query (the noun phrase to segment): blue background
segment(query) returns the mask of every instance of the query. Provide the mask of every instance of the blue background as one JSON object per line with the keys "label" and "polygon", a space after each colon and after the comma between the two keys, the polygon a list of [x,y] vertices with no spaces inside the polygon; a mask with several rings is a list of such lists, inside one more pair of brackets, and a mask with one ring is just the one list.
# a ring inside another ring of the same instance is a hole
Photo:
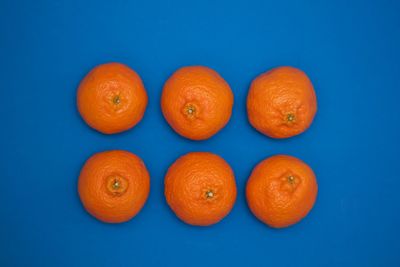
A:
{"label": "blue background", "polygon": [[[400,1],[394,1],[210,1],[23,1],[1,0],[0,5],[0,114],[1,118],[0,153],[1,182],[0,191],[0,266],[309,266],[400,266],[399,154],[400,40]],[[235,171],[239,194],[232,212],[219,224],[205,228],[193,227],[180,222],[167,206],[163,196],[163,179],[167,168],[177,157],[189,151],[211,151],[224,157]],[[218,71],[230,84],[235,96],[235,105],[230,123],[219,133],[207,141],[195,142],[184,139],[173,132],[162,117],[159,103],[163,83],[178,67],[194,64],[206,65]],[[79,172],[85,160],[93,153],[111,149],[123,149],[131,151],[143,158],[151,174],[151,193],[145,206],[138,216],[125,224],[113,225],[101,223],[87,214],[81,205],[76,190]],[[301,223],[286,229],[274,230],[257,221],[247,207],[244,195],[245,183],[254,165],[266,157],[278,153],[294,155],[308,163],[316,172],[319,185],[319,195],[313,210]],[[312,126],[305,134],[285,140],[273,140],[258,133],[247,123],[245,100],[250,82],[258,74],[278,65],[293,65],[307,72],[314,84],[318,99],[319,110]],[[143,120],[137,127],[125,133],[107,136],[90,129],[81,119],[76,109],[75,99],[77,86],[86,73],[96,64],[117,60],[129,65],[141,75],[149,95],[149,104]]]}

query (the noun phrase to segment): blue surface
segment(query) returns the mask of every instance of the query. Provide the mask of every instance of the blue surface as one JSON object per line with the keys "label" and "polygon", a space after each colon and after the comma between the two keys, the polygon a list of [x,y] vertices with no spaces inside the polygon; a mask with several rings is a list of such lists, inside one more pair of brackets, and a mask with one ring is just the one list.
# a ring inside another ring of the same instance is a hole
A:
{"label": "blue surface", "polygon": [[[400,42],[400,1],[244,1],[240,3],[232,1],[111,1],[22,1],[0,0],[0,84],[1,102],[0,161],[1,175],[0,198],[0,266],[189,266],[400,266],[399,154]],[[167,206],[163,196],[163,180],[166,169],[177,157],[189,151],[211,151],[224,157],[235,171],[238,187],[238,199],[231,213],[219,224],[206,228],[191,227],[179,221]],[[125,149],[142,156],[151,174],[151,193],[143,210],[130,222],[118,225],[104,224],[89,216],[81,206],[76,190],[78,174],[85,160],[93,153],[110,149]],[[195,142],[184,139],[173,132],[162,117],[159,104],[163,83],[178,66],[200,64],[214,68],[229,82],[235,95],[235,105],[230,123],[219,133],[207,141]],[[293,155],[305,160],[316,172],[319,185],[319,195],[314,209],[302,222],[288,229],[274,230],[260,223],[248,210],[244,195],[244,187],[251,170],[261,160],[278,152]],[[293,65],[307,72],[315,85],[319,108],[315,121],[309,130],[300,136],[286,140],[272,140],[256,132],[248,123],[245,110],[245,100],[250,82],[258,74],[278,65]],[[149,103],[144,119],[136,128],[122,134],[107,136],[90,129],[81,119],[76,109],[75,98],[77,84],[94,65],[110,61],[123,62],[135,69],[143,79],[149,95]]]}

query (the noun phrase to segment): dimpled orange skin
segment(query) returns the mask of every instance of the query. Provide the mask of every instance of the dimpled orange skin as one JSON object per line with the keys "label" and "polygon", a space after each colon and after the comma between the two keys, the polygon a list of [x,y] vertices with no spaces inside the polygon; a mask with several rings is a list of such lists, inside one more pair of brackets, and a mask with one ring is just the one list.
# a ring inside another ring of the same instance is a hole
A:
{"label": "dimpled orange skin", "polygon": [[260,220],[271,227],[278,228],[288,227],[298,222],[307,215],[314,205],[317,195],[318,188],[316,179],[314,173],[310,167],[302,161],[292,156],[280,155],[276,155],[264,160],[257,165],[252,172],[246,187],[246,196],[248,204],[253,214]]}
{"label": "dimpled orange skin", "polygon": [[148,97],[141,79],[138,74],[127,66],[119,63],[107,63],[96,67],[91,70],[81,82],[78,89],[77,100],[78,109],[82,117],[89,126],[105,134],[112,134],[125,131],[135,126],[143,117],[148,101]]}
{"label": "dimpled orange skin", "polygon": [[315,93],[312,83],[304,72],[298,69],[291,67],[278,67],[260,75],[254,79],[250,87],[247,99],[247,110],[250,123],[255,129],[268,136],[274,138],[288,138],[300,134],[310,127],[318,107]]}
{"label": "dimpled orange skin", "polygon": [[150,188],[150,179],[149,174],[142,160],[137,156],[129,152],[120,150],[112,150],[98,153],[89,158],[82,169],[79,177],[78,186],[78,190],[81,201],[86,210],[94,217],[104,222],[111,223],[119,223],[127,221],[134,217],[143,207],[147,199]]}
{"label": "dimpled orange skin", "polygon": [[163,89],[161,101],[162,112],[169,125],[179,134],[189,139],[196,140],[201,140],[208,139],[222,129],[228,122],[231,116],[234,99],[234,97],[229,85],[218,73],[208,67],[198,66],[191,66],[178,69],[166,82]]}
{"label": "dimpled orange skin", "polygon": [[214,224],[223,219],[231,210],[235,202],[237,193],[236,184],[233,171],[225,160],[215,154],[204,152],[192,152],[181,157],[172,164],[167,173],[165,179],[165,195],[168,205],[181,220],[189,224],[197,226],[206,226]]}

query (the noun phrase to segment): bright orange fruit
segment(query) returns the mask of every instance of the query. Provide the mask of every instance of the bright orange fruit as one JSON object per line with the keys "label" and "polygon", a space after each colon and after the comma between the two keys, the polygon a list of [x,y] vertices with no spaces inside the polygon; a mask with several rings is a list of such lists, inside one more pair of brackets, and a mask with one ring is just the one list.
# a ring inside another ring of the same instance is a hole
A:
{"label": "bright orange fruit", "polygon": [[308,129],[312,122],[317,110],[317,102],[312,83],[304,72],[298,69],[291,67],[278,67],[260,75],[253,80],[247,98],[247,110],[249,120],[252,126],[265,135],[275,138],[286,138],[297,135]]}
{"label": "bright orange fruit", "polygon": [[263,222],[272,227],[277,228],[283,228],[295,224],[305,217],[312,208],[316,200],[318,188],[314,173],[310,167],[302,161],[292,156],[281,155],[277,155],[264,160],[257,165],[252,172],[246,187],[246,194],[248,205],[255,216]]}
{"label": "bright orange fruit", "polygon": [[78,184],[78,192],[83,205],[89,213],[101,221],[111,223],[121,223],[129,220],[137,214],[141,210],[147,199],[150,188],[150,179],[149,174],[142,160],[137,156],[129,152],[120,150],[102,152],[95,154],[87,160],[80,174]]}
{"label": "bright orange fruit", "polygon": [[227,82],[216,72],[208,67],[198,66],[190,66],[181,68],[174,73],[166,82],[163,89],[161,101],[162,112],[169,125],[179,134],[187,138],[194,140],[202,140],[210,138],[225,126],[228,122],[231,116],[234,98],[231,90]]}
{"label": "bright orange fruit", "polygon": [[165,179],[165,196],[168,204],[178,217],[185,222],[192,225],[202,226],[206,226],[214,224],[220,221],[229,213],[233,206],[237,196],[236,184],[233,171],[225,160],[215,154],[203,152],[192,152],[181,157],[172,164],[167,173]]}
{"label": "bright orange fruit", "polygon": [[78,109],[82,117],[89,126],[105,134],[111,134],[125,131],[133,127],[142,119],[147,105],[148,99],[147,94],[141,79],[138,74],[127,66],[119,63],[109,63],[98,66],[91,70],[81,82],[78,89],[77,98],[77,103]]}

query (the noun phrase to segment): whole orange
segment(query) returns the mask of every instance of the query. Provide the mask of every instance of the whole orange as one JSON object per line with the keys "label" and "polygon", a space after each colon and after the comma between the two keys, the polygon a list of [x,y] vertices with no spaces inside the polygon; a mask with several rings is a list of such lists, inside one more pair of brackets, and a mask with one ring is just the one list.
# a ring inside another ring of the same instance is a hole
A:
{"label": "whole orange", "polygon": [[202,226],[206,226],[214,224],[220,221],[229,213],[233,206],[237,196],[236,184],[233,171],[225,160],[215,154],[203,152],[192,152],[181,157],[172,164],[167,173],[165,179],[165,196],[168,204],[178,217],[185,222],[192,225]]}
{"label": "whole orange", "polygon": [[275,138],[286,138],[297,135],[308,129],[312,122],[317,110],[317,102],[312,83],[304,72],[296,68],[290,67],[278,67],[260,75],[254,79],[250,87],[247,99],[247,110],[249,120],[252,126],[265,135]]}
{"label": "whole orange", "polygon": [[140,211],[146,202],[150,188],[150,179],[149,174],[142,160],[137,156],[129,152],[120,150],[102,152],[95,154],[87,160],[80,173],[78,184],[78,192],[83,205],[89,213],[101,221],[111,223],[118,223],[128,221]]}
{"label": "whole orange", "polygon": [[147,105],[148,99],[147,94],[141,79],[138,74],[127,66],[119,63],[109,63],[98,66],[91,70],[81,82],[78,89],[77,98],[77,103],[78,109],[82,117],[89,126],[105,134],[111,134],[125,131],[133,127],[142,119]]}
{"label": "whole orange", "polygon": [[207,67],[199,66],[191,66],[178,69],[166,82],[163,89],[161,100],[162,111],[165,118],[171,127],[179,134],[187,138],[194,140],[202,140],[210,138],[225,126],[229,121],[232,111],[234,97],[229,85],[217,72]]}
{"label": "whole orange", "polygon": [[295,224],[305,217],[312,208],[316,200],[318,188],[315,175],[311,168],[302,161],[292,156],[280,155],[276,155],[264,160],[257,165],[252,172],[246,187],[246,196],[249,207],[255,216],[263,222],[272,227],[277,228],[283,228]]}

